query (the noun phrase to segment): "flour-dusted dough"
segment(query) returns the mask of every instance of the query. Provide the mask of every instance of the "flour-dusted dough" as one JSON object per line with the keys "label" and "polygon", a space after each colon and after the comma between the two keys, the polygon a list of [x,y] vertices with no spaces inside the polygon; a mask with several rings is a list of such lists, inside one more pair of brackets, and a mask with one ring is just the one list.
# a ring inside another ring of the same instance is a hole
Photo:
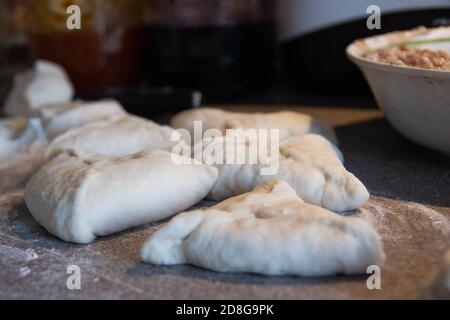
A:
{"label": "flour-dusted dough", "polygon": [[[287,181],[297,192],[298,196],[308,203],[314,204],[338,212],[360,208],[369,199],[369,194],[362,182],[351,173],[346,170],[341,161],[340,154],[328,140],[319,135],[310,134],[304,136],[288,138],[280,143],[279,152],[279,168],[277,173],[273,175],[262,175],[260,170],[268,165],[255,164],[214,164],[220,170],[218,179],[208,198],[212,200],[222,200],[251,190],[264,181],[274,178],[279,178]],[[226,144],[218,143],[218,148],[222,147],[226,155]],[[206,163],[212,163],[206,158]],[[253,141],[248,143],[257,143]]]}
{"label": "flour-dusted dough", "polygon": [[171,120],[171,126],[177,129],[187,129],[191,134],[194,140],[194,121],[202,121],[203,131],[210,129],[217,129],[224,133],[228,129],[280,129],[280,140],[293,136],[299,136],[310,133],[320,134],[335,144],[337,144],[337,139],[334,130],[328,125],[305,114],[289,111],[285,111],[269,113],[252,113],[232,112],[211,108],[200,108],[184,111],[174,116]]}
{"label": "flour-dusted dough", "polygon": [[42,121],[48,136],[51,139],[73,128],[92,122],[100,120],[105,120],[114,116],[125,115],[126,113],[122,106],[115,100],[106,99],[93,102],[76,101],[46,105],[38,110],[37,115]]}
{"label": "flour-dusted dough", "polygon": [[7,98],[4,107],[4,111],[7,115],[14,116],[32,116],[41,107],[50,103],[58,103],[67,102],[71,100],[74,94],[74,89],[65,71],[59,65],[46,61],[37,61],[32,69],[16,75],[13,88]]}
{"label": "flour-dusted dough", "polygon": [[365,273],[369,265],[381,265],[383,258],[382,247],[377,233],[368,222],[360,218],[340,216],[322,208],[304,203],[296,194],[295,190],[283,181],[274,179],[264,183],[251,192],[225,201],[207,210],[199,210],[183,213],[173,218],[168,225],[156,232],[145,244],[141,251],[141,259],[146,262],[162,265],[190,264],[220,272],[245,272],[268,275],[324,276],[328,275]]}
{"label": "flour-dusted dough", "polygon": [[441,268],[433,278],[429,284],[422,290],[420,294],[420,298],[425,299],[429,299],[450,300],[450,249],[445,255],[443,263]]}
{"label": "flour-dusted dough", "polygon": [[126,156],[143,150],[152,149],[160,149],[170,151],[177,142],[171,140],[173,134],[177,134],[172,128],[159,125],[149,120],[131,115],[115,116],[106,120],[102,120],[86,124],[82,126],[71,129],[52,140],[39,158],[35,161],[34,170],[40,167],[52,157],[64,150],[72,149],[76,151],[89,152],[101,155],[110,156]]}
{"label": "flour-dusted dough", "polygon": [[40,120],[36,118],[28,119],[24,117],[15,117],[0,120],[0,161],[14,160],[14,158],[18,152],[27,152],[33,149],[41,148],[45,146],[48,141]]}
{"label": "flour-dusted dough", "polygon": [[97,236],[105,236],[125,229],[163,219],[190,207],[205,197],[215,182],[217,175],[217,169],[198,163],[191,165],[175,165],[171,159],[176,156],[162,150],[149,150],[129,156],[116,158],[78,154],[73,151],[64,152],[56,156],[40,169],[31,179],[25,189],[25,202],[33,217],[51,233],[66,241],[84,244],[92,242]]}

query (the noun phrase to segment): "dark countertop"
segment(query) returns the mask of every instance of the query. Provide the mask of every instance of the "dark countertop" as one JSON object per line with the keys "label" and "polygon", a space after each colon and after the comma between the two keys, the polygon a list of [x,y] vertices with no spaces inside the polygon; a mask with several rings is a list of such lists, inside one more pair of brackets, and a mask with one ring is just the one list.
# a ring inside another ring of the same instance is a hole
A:
{"label": "dark countertop", "polygon": [[[382,290],[368,290],[366,285],[367,275],[317,278],[267,277],[244,274],[221,274],[189,266],[163,267],[140,263],[138,253],[143,243],[162,223],[145,226],[104,238],[86,246],[67,244],[49,235],[28,213],[23,201],[23,190],[13,186],[30,164],[26,159],[14,167],[0,167],[0,298],[12,299],[16,298],[59,299],[69,298],[98,299],[288,299],[342,298],[361,299],[402,298],[411,299],[416,297],[419,289],[426,283],[437,269],[444,253],[450,246],[450,158],[418,146],[403,138],[392,129],[377,110],[365,108],[319,107],[305,107],[290,105],[281,107],[305,112],[332,123],[336,126],[341,148],[344,153],[347,168],[354,173],[365,183],[372,195],[370,200],[357,214],[371,221],[382,237],[387,259],[381,269]],[[73,264],[80,266],[82,290],[71,291],[66,288],[66,267]],[[272,110],[282,108],[274,104],[266,106],[235,106],[231,108],[242,110]]]}

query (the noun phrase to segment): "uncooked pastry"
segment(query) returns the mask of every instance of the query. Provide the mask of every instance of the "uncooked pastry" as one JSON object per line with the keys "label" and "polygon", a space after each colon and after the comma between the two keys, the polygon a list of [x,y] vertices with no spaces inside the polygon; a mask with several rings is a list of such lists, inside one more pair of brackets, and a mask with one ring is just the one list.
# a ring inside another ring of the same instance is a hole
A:
{"label": "uncooked pastry", "polygon": [[97,236],[104,236],[130,228],[166,218],[192,206],[205,197],[215,182],[217,175],[217,169],[198,163],[191,165],[177,165],[172,162],[172,157],[178,157],[168,152],[160,150],[148,150],[130,156],[115,158],[82,154],[71,151],[60,153],[40,169],[31,179],[25,189],[25,202],[33,217],[52,234],[65,241],[83,244],[91,243]]}
{"label": "uncooked pastry", "polygon": [[48,137],[52,139],[58,135],[63,133],[73,128],[92,122],[100,120],[105,120],[114,116],[125,115],[126,113],[122,106],[115,100],[106,99],[93,102],[74,101],[72,102],[60,103],[47,105],[41,108],[37,111],[37,115],[42,121]]}
{"label": "uncooked pastry", "polygon": [[[225,110],[210,108],[201,108],[197,109],[192,109],[184,111],[174,116],[171,120],[171,126],[176,129],[187,129],[194,138],[194,121],[202,121],[203,132],[209,129],[217,129],[224,133],[229,129],[276,129],[280,130],[280,140],[293,136],[299,136],[310,133],[320,134],[335,144],[337,144],[337,139],[334,130],[328,125],[305,114],[289,111],[285,111],[269,113],[248,113],[224,111]],[[194,139],[193,143],[198,142]]]}
{"label": "uncooked pastry", "polygon": [[15,76],[13,88],[7,98],[4,107],[4,111],[7,115],[14,116],[33,116],[38,109],[46,104],[67,102],[71,100],[74,94],[74,89],[65,71],[58,65],[51,62],[38,60],[35,64],[33,68]]}
{"label": "uncooked pastry", "polygon": [[322,208],[304,203],[296,194],[295,190],[283,181],[274,179],[264,183],[251,192],[225,201],[209,209],[186,212],[175,217],[165,226],[154,234],[145,244],[141,251],[141,259],[146,262],[161,265],[189,264],[221,272],[244,272],[275,276],[281,275],[318,276],[365,273],[368,266],[381,264],[383,259],[382,247],[377,233],[369,223],[363,219],[352,217],[343,217]]}
{"label": "uncooked pastry", "polygon": [[27,152],[32,149],[44,147],[47,142],[46,134],[45,133],[40,120],[36,118],[28,119],[24,117],[13,117],[15,118],[0,119],[0,161],[13,160],[17,152]]}
{"label": "uncooked pastry", "polygon": [[118,157],[132,154],[149,149],[160,149],[170,151],[177,142],[171,140],[172,134],[177,135],[172,128],[159,125],[149,120],[131,115],[126,115],[122,116],[114,116],[108,119],[96,121],[71,129],[60,135],[50,142],[48,146],[35,162],[34,167],[34,172],[52,157],[64,150],[72,149],[76,151],[95,153],[101,155]]}
{"label": "uncooked pastry", "polygon": [[[369,199],[369,193],[361,181],[345,169],[340,158],[340,152],[326,139],[319,135],[311,134],[303,136],[288,138],[280,143],[279,150],[279,158],[274,156],[272,161],[278,160],[279,166],[278,172],[272,175],[261,175],[262,169],[270,165],[255,164],[226,164],[226,158],[222,159],[224,164],[214,164],[219,169],[219,176],[217,182],[208,197],[211,200],[222,200],[251,190],[264,181],[274,178],[279,178],[287,181],[297,192],[298,196],[306,202],[324,207],[324,208],[338,212],[360,208]],[[217,143],[217,150],[223,148],[224,158],[226,153],[226,143]],[[257,141],[246,141],[247,150],[251,150],[250,144]],[[213,164],[206,156],[203,161],[209,164]]]}

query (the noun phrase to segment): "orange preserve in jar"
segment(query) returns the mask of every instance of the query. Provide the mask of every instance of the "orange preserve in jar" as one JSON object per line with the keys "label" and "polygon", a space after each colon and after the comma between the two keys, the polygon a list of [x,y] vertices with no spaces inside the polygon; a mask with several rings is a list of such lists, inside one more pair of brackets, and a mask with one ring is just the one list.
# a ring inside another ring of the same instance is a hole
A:
{"label": "orange preserve in jar", "polygon": [[[135,86],[140,83],[143,57],[142,50],[143,24],[146,2],[141,0],[39,0],[28,2],[26,13],[28,38],[33,57],[37,59],[46,59],[60,64],[66,69],[79,92],[97,92],[112,88],[123,88]],[[76,5],[80,8],[81,28],[72,30],[68,28],[67,21],[71,14],[67,12],[68,6]]]}

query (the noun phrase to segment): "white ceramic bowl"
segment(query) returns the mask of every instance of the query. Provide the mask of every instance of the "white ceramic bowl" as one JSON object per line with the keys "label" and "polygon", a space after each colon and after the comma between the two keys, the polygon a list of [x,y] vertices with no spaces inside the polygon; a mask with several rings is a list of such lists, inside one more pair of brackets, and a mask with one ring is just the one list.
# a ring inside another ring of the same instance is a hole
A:
{"label": "white ceramic bowl", "polygon": [[347,55],[362,71],[369,84],[378,104],[393,127],[406,137],[424,146],[450,154],[450,72],[391,65],[372,61],[362,57],[363,53],[369,48],[375,49],[392,41],[388,34],[356,41],[347,48]]}

